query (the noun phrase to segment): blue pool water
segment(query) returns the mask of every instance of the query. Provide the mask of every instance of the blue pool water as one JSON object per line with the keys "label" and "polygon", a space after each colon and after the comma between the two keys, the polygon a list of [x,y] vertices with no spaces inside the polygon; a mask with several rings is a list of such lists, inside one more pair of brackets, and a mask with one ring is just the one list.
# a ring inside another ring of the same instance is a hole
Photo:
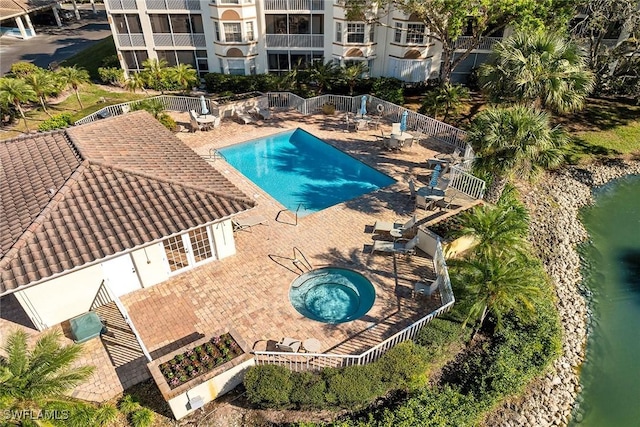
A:
{"label": "blue pool water", "polygon": [[219,150],[230,164],[288,209],[294,211],[301,205],[298,216],[303,216],[343,202],[392,184],[393,179],[326,143],[302,129],[296,129],[229,147]]}
{"label": "blue pool water", "polygon": [[292,304],[299,313],[308,318],[322,322],[335,324],[347,322],[360,318],[370,310],[375,300],[375,289],[369,280],[361,274],[349,269],[335,268],[320,268],[304,274],[295,279],[290,288],[289,297]]}

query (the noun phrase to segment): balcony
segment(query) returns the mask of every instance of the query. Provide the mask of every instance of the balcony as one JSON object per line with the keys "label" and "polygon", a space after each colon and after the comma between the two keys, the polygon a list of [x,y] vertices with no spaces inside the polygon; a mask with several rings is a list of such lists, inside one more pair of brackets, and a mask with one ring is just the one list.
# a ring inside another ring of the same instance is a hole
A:
{"label": "balcony", "polygon": [[[480,40],[480,44],[473,50],[491,50],[496,43],[501,41],[504,39],[501,37],[482,37]],[[457,50],[466,50],[470,47],[473,42],[474,37],[468,36],[461,36],[454,42],[454,48]]]}
{"label": "balcony", "polygon": [[182,34],[160,33],[155,33],[153,36],[155,47],[206,47],[206,42],[204,34]]}
{"label": "balcony", "polygon": [[201,10],[201,2],[198,0],[146,0],[146,5],[147,9],[152,10]]}
{"label": "balcony", "polygon": [[264,7],[265,5],[265,10],[293,10],[297,11],[302,10],[324,10],[324,0],[265,0]]}
{"label": "balcony", "polygon": [[143,34],[118,34],[117,36],[119,47],[145,47],[145,42]]}
{"label": "balcony", "polygon": [[109,10],[136,10],[137,8],[136,0],[106,0],[106,4]]}
{"label": "balcony", "polygon": [[266,34],[266,46],[269,48],[324,48],[324,35],[322,34],[317,35],[301,34]]}

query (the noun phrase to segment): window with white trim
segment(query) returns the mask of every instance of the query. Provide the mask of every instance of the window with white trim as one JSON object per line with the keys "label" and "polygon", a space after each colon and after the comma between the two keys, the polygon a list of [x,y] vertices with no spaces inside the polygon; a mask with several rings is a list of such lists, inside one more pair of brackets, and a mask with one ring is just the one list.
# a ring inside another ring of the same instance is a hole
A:
{"label": "window with white trim", "polygon": [[342,42],[342,23],[338,22],[336,24],[336,42]]}
{"label": "window with white trim", "polygon": [[216,21],[214,21],[214,25],[216,41],[220,41],[220,30],[219,23]]}
{"label": "window with white trim", "polygon": [[371,24],[369,30],[369,41],[370,43],[374,43],[375,39],[375,25],[373,24]]}
{"label": "window with white trim", "polygon": [[250,58],[249,61],[249,71],[251,75],[255,75],[257,73],[256,60],[255,58]]}
{"label": "window with white trim", "polygon": [[365,44],[365,23],[347,23],[347,43]]}
{"label": "window with white trim", "polygon": [[242,40],[241,23],[223,23],[224,33],[226,42],[241,42]]}
{"label": "window with white trim", "polygon": [[245,63],[244,59],[228,59],[227,62],[228,67],[229,71],[229,74],[236,75],[245,75]]}
{"label": "window with white trim", "polygon": [[408,24],[406,40],[407,44],[424,44],[426,27],[425,24]]}
{"label": "window with white trim", "polygon": [[403,24],[401,23],[396,23],[395,26],[394,42],[397,43],[401,43],[402,41],[402,32]]}
{"label": "window with white trim", "polygon": [[250,21],[246,23],[246,27],[247,41],[254,41],[254,25],[252,21]]}

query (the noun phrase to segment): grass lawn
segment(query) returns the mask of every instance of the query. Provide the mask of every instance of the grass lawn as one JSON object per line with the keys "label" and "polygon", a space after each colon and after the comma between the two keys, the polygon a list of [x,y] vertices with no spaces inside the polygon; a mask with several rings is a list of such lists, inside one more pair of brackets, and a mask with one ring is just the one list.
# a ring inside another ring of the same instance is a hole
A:
{"label": "grass lawn", "polygon": [[[66,112],[72,113],[72,120],[75,121],[84,117],[106,106],[143,98],[146,96],[142,93],[118,92],[113,92],[106,90],[101,86],[92,84],[87,84],[82,87],[80,91],[80,97],[85,108],[81,110],[73,90],[69,92],[69,96],[63,101],[57,104],[48,107],[51,114],[54,115]],[[45,112],[40,108],[35,108],[25,113],[30,131],[36,131],[40,123],[49,118]],[[7,139],[15,137],[26,131],[24,120],[16,121],[11,129],[0,133],[0,139]],[[101,102],[103,98],[105,102]]]}
{"label": "grass lawn", "polygon": [[583,163],[604,157],[635,157],[640,155],[640,106],[633,105],[615,100],[603,99],[588,99],[584,110],[569,116],[561,117],[558,121],[568,132],[572,136],[572,140],[567,149],[567,156],[570,163]]}
{"label": "grass lawn", "polygon": [[112,35],[92,45],[88,48],[65,60],[60,63],[60,66],[75,66],[86,69],[89,73],[91,78],[96,81],[99,81],[98,68],[103,67],[105,58],[112,57],[117,55]]}

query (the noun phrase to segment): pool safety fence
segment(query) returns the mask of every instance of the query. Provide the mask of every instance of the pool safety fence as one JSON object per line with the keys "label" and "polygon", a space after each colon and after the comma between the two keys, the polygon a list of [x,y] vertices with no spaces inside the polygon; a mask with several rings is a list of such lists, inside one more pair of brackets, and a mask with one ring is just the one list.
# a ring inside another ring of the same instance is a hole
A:
{"label": "pool safety fence", "polygon": [[447,267],[441,243],[438,239],[434,256],[434,266],[437,276],[442,278],[439,289],[442,306],[423,317],[404,329],[359,355],[352,355],[325,353],[300,353],[265,351],[253,351],[256,365],[264,365],[271,364],[283,366],[295,372],[314,370],[319,370],[329,367],[338,368],[357,365],[365,365],[376,361],[392,348],[401,343],[415,338],[420,330],[428,324],[433,319],[450,310],[455,300]]}

